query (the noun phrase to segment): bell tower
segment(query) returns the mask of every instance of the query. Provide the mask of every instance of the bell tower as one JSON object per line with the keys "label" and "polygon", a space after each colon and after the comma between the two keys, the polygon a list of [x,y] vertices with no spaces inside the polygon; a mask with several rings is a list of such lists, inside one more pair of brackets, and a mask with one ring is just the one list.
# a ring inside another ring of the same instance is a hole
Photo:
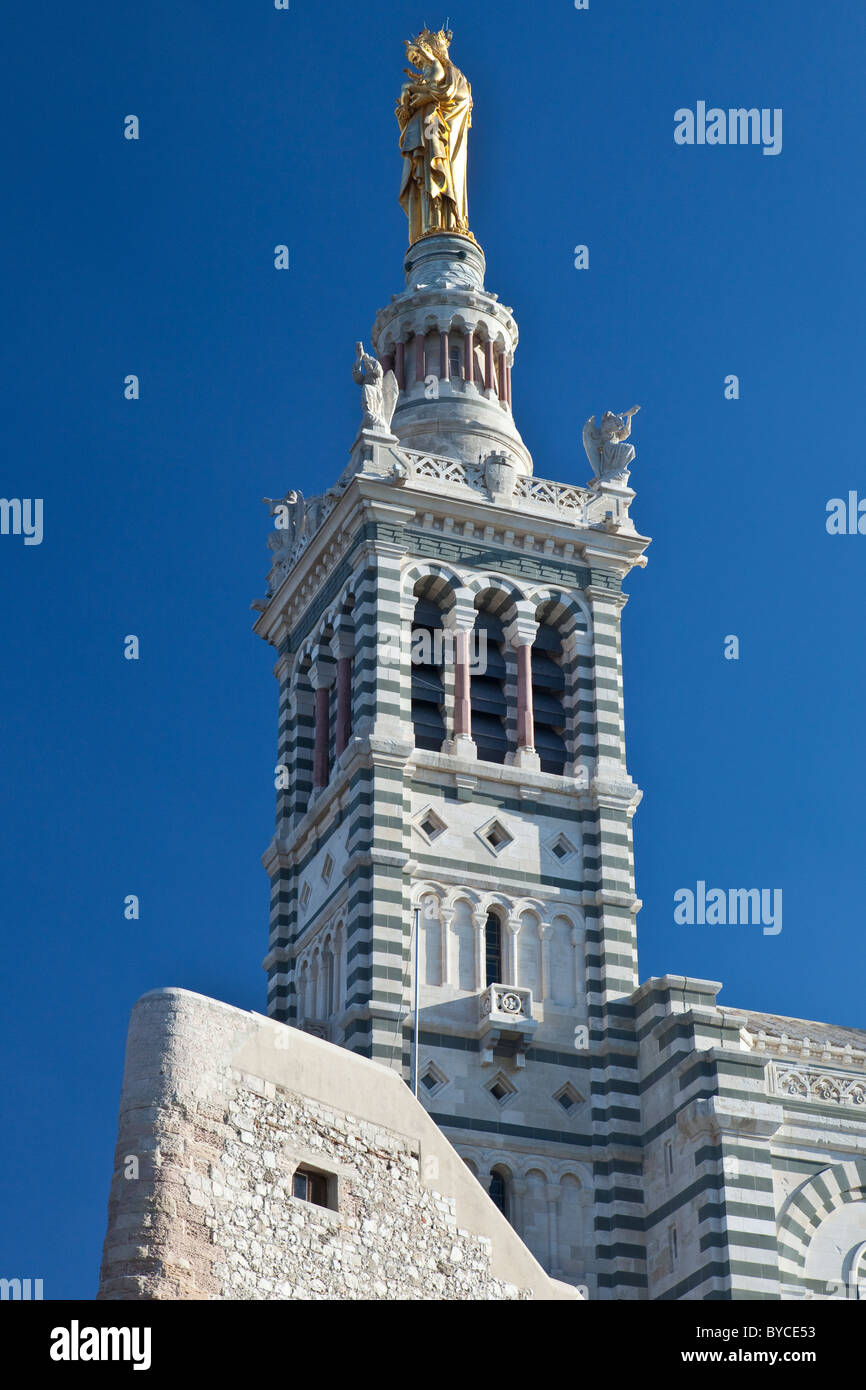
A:
{"label": "bell tower", "polygon": [[[550,476],[573,471],[579,448],[542,464],[540,479],[513,417],[511,379],[519,333],[513,313],[484,287],[484,253],[453,208],[431,208],[429,156],[435,170],[436,144],[454,159],[461,87],[443,38],[424,32],[406,51],[421,70],[398,106],[405,176],[414,181],[416,236],[404,258],[405,286],[374,319],[371,356],[359,349],[355,378],[363,388],[363,420],[345,468],[324,496],[305,500],[297,491],[271,503],[273,564],[254,630],[274,647],[280,689],[276,833],[263,858],[272,886],[267,1009],[272,1016],[402,1071],[442,1129],[550,1273],[595,1289],[634,1262],[616,1231],[641,1168],[626,1157],[631,1129],[619,1094],[635,1048],[618,1041],[617,1014],[638,984],[631,819],[641,797],[626,765],[620,650],[622,581],[649,545],[630,519],[628,416],[604,418],[593,482],[582,487]],[[600,1201],[611,1218],[597,1226]],[[418,1028],[418,1068],[411,1073]]]}

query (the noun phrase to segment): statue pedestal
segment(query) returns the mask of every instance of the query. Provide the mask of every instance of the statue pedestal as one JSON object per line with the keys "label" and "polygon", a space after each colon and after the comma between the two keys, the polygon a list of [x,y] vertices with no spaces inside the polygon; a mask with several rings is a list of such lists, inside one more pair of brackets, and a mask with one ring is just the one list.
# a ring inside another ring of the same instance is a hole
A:
{"label": "statue pedestal", "polygon": [[410,246],[404,258],[404,269],[407,291],[433,289],[447,289],[484,290],[485,257],[483,251],[473,237],[452,233],[430,233]]}
{"label": "statue pedestal", "polygon": [[359,474],[383,478],[393,478],[396,468],[405,465],[399,450],[399,441],[397,436],[383,430],[376,430],[362,427],[356,437],[351,449],[349,462],[340,479],[340,485],[344,486],[354,476]]}

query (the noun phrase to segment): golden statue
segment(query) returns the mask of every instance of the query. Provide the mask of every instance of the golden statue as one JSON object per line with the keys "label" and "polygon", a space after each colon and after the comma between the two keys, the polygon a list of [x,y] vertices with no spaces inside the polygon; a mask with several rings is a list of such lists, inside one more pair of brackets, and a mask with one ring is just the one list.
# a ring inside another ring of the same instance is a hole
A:
{"label": "golden statue", "polygon": [[403,85],[396,111],[400,132],[400,146],[403,157],[403,174],[399,200],[409,220],[409,240],[410,246],[427,234],[454,233],[469,236],[466,182],[468,130],[471,124],[472,97],[469,82],[449,59],[450,30],[431,31],[425,28],[414,40],[405,41],[407,59],[420,70],[404,69],[410,80]]}

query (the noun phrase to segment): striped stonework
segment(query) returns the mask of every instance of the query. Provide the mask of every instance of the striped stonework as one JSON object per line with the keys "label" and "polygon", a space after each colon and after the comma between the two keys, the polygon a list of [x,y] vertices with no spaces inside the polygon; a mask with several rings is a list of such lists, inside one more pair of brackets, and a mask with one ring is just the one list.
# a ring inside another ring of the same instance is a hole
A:
{"label": "striped stonework", "polygon": [[[407,381],[394,414],[394,433],[362,429],[336,487],[312,502],[291,553],[278,551],[256,631],[275,648],[280,695],[277,760],[289,783],[277,789],[276,833],[263,858],[272,885],[267,1007],[271,1016],[380,1062],[404,1077],[545,1268],[600,1298],[700,1300],[839,1296],[866,1281],[866,1034],[718,1006],[719,984],[671,975],[639,985],[632,819],[641,798],[627,765],[621,647],[623,582],[649,545],[630,520],[628,478],[581,487],[537,478],[509,407],[458,374],[429,395],[423,382]],[[430,284],[410,256],[405,293],[376,322],[389,353],[436,321],[438,334],[472,329],[472,295],[444,274]],[[488,678],[457,666],[471,636],[492,633],[500,651]],[[422,637],[438,618],[441,656],[413,665],[413,623],[420,602]],[[503,330],[512,354],[517,340],[511,311],[486,298],[479,332]],[[442,255],[461,255],[460,238],[444,237]]]}

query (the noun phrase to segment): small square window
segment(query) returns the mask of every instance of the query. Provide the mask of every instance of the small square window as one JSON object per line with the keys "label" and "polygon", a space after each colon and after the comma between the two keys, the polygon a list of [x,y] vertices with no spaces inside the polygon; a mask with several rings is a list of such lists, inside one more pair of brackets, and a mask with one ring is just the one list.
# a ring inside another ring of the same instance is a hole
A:
{"label": "small square window", "polygon": [[431,842],[440,836],[447,827],[445,823],[429,806],[414,823],[427,840]]}
{"label": "small square window", "polygon": [[448,1078],[442,1070],[431,1061],[426,1064],[420,1075],[420,1083],[428,1095],[432,1096],[437,1094],[448,1082]]}
{"label": "small square window", "polygon": [[498,854],[513,841],[513,837],[499,820],[493,820],[477,832],[483,841],[494,853]]}
{"label": "small square window", "polygon": [[328,1207],[328,1179],[326,1175],[304,1168],[300,1168],[294,1173],[292,1191],[294,1197],[322,1207]]}
{"label": "small square window", "polygon": [[570,1113],[572,1109],[582,1104],[585,1099],[570,1082],[560,1088],[555,1094],[553,1098],[565,1113]]}
{"label": "small square window", "polygon": [[559,862],[563,862],[569,858],[575,851],[575,847],[565,835],[561,833],[550,847],[551,852]]}
{"label": "small square window", "polygon": [[516,1093],[516,1089],[500,1071],[487,1086],[488,1091],[500,1106],[508,1103]]}
{"label": "small square window", "polygon": [[327,854],[323,864],[321,874],[322,878],[326,884],[328,883],[332,874],[334,866],[334,862],[330,854]]}

